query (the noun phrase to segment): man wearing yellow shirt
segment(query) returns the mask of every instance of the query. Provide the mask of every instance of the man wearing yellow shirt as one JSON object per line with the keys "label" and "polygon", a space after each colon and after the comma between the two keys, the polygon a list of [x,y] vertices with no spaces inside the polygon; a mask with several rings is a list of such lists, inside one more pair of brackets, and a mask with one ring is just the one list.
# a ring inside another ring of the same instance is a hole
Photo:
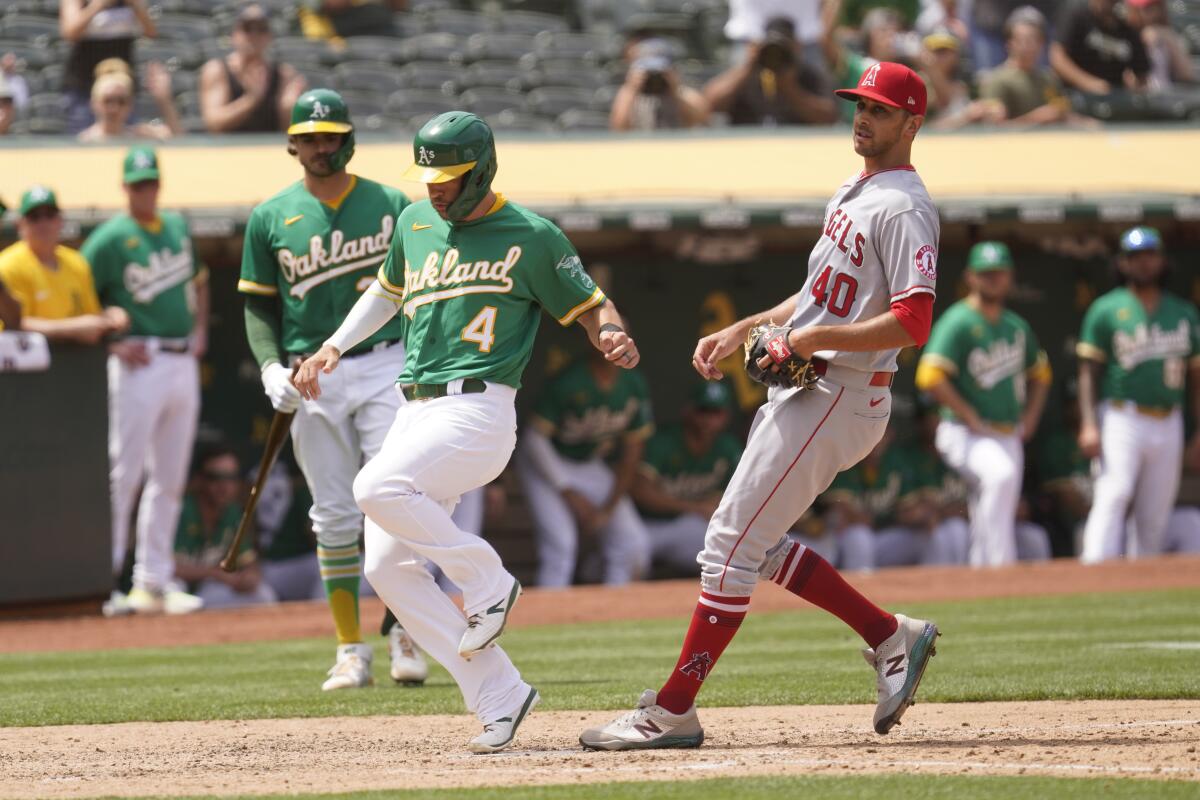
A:
{"label": "man wearing yellow shirt", "polygon": [[43,186],[34,186],[23,194],[20,206],[19,241],[0,252],[0,279],[20,305],[20,327],[24,330],[42,333],[52,341],[69,341],[86,344],[96,344],[106,335],[125,330],[129,324],[128,314],[121,308],[114,307],[101,309],[88,264],[79,252],[59,243],[63,222],[54,192]]}

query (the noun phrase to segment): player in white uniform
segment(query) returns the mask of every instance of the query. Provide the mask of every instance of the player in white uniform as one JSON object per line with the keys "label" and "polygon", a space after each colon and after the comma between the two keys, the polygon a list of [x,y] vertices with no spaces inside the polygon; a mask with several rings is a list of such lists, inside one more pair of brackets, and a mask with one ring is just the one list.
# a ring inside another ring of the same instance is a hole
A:
{"label": "player in white uniform", "polygon": [[767,320],[788,320],[787,340],[773,340],[772,355],[763,357],[763,366],[782,349],[812,360],[820,379],[812,389],[773,388],[757,413],[744,454],[710,524],[701,555],[702,589],[678,662],[661,691],[645,690],[636,709],[605,726],[585,731],[579,738],[584,747],[613,750],[698,746],[704,740],[693,700],[745,617],[755,585],[764,576],[842,619],[867,642],[866,659],[876,669],[879,701],[873,720],[876,732],[887,733],[909,706],[934,645],[938,629],[931,623],[888,613],[857,592],[822,557],[785,536],[788,528],[830,484],[837,473],[859,462],[883,436],[891,410],[890,386],[900,348],[924,342],[930,329],[940,227],[937,210],[910,162],[911,145],[924,120],[926,89],[919,76],[903,65],[884,62],[865,70],[856,89],[839,90],[839,96],[857,100],[853,141],[866,169],[840,186],[827,207],[824,228],[810,255],[808,278],[801,291],[773,308],[699,340],[692,365],[706,379],[722,378],[718,363],[735,352],[754,325]]}

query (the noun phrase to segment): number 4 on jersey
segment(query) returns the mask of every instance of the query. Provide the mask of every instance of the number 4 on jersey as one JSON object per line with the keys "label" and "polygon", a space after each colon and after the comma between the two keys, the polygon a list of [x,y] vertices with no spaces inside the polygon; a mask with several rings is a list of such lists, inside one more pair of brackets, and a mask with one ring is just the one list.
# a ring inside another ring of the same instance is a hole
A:
{"label": "number 4 on jersey", "polygon": [[489,353],[494,343],[494,336],[497,308],[492,306],[485,306],[463,330],[461,336],[462,340],[478,344],[480,352]]}
{"label": "number 4 on jersey", "polygon": [[826,266],[814,283],[812,292],[816,305],[825,307],[828,300],[827,311],[839,317],[846,317],[855,301],[858,287],[857,280],[852,276],[846,273],[838,273],[833,280],[833,286],[829,286],[833,270],[832,266]]}

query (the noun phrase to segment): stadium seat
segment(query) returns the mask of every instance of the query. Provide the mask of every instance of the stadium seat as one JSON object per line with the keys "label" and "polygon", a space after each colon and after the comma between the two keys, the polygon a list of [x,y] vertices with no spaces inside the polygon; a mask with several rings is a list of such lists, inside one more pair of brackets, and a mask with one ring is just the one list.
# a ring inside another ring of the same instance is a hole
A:
{"label": "stadium seat", "polygon": [[364,61],[376,61],[386,63],[401,63],[401,57],[398,38],[386,36],[357,36],[345,40],[345,45],[335,52],[335,57],[341,60]]}
{"label": "stadium seat", "polygon": [[426,120],[430,117],[444,112],[456,109],[458,102],[456,98],[438,91],[434,91],[410,89],[403,89],[393,92],[388,96],[385,107],[386,113],[392,116],[410,118],[416,115],[426,115]]}
{"label": "stadium seat", "polygon": [[520,65],[507,62],[480,61],[473,64],[461,73],[462,78],[461,83],[464,88],[492,88],[518,91],[524,89],[534,88],[539,82],[539,74]]}
{"label": "stadium seat", "polygon": [[188,14],[164,14],[156,21],[157,33],[157,38],[163,40],[178,40],[193,43],[197,43],[214,38],[217,32],[216,27],[210,18]]}
{"label": "stadium seat", "polygon": [[464,74],[462,69],[442,61],[431,62],[427,61],[416,61],[405,65],[400,71],[403,87],[408,89],[431,90],[439,91],[449,95],[457,93],[459,80]]}
{"label": "stadium seat", "polygon": [[52,92],[58,92],[62,90],[63,78],[65,70],[65,64],[54,64],[44,67],[39,73],[42,80],[43,91]]}
{"label": "stadium seat", "polygon": [[40,69],[50,64],[57,63],[60,59],[55,49],[37,45],[27,41],[4,38],[0,40],[0,54],[12,52],[20,62],[24,62],[26,69]]}
{"label": "stadium seat", "polygon": [[495,131],[527,131],[548,133],[556,131],[554,123],[550,120],[535,115],[513,110],[499,112],[488,119],[489,124]]}
{"label": "stadium seat", "polygon": [[60,38],[57,20],[49,17],[20,14],[8,14],[0,17],[0,37],[7,39],[23,40],[41,46]]}
{"label": "stadium seat", "polygon": [[36,136],[49,135],[61,135],[66,133],[66,122],[64,118],[60,116],[58,117],[39,117],[31,118],[24,123],[25,130],[28,134]]}
{"label": "stadium seat", "polygon": [[63,118],[66,110],[66,102],[64,97],[57,93],[43,93],[31,96],[28,113],[32,118],[45,119]]}
{"label": "stadium seat", "polygon": [[497,19],[490,15],[470,11],[447,9],[437,9],[421,15],[426,31],[440,33],[448,33],[464,37],[496,30],[497,26]]}
{"label": "stadium seat", "polygon": [[527,106],[529,110],[541,116],[553,119],[558,118],[562,113],[574,109],[588,109],[592,107],[594,92],[584,89],[557,87],[549,87],[536,89],[530,92],[527,98]]}
{"label": "stadium seat", "polygon": [[202,64],[202,58],[198,45],[182,41],[163,41],[144,38],[137,40],[134,49],[134,58],[139,65],[151,61],[157,61],[163,63],[172,69],[196,69]]}
{"label": "stadium seat", "polygon": [[462,93],[459,98],[460,107],[484,118],[488,118],[501,112],[510,110],[519,111],[524,109],[524,97],[519,92],[488,90],[484,91],[472,89]]}
{"label": "stadium seat", "polygon": [[337,54],[333,52],[325,41],[308,39],[299,36],[278,38],[273,42],[271,51],[272,55],[276,60],[290,63],[298,61],[312,63],[334,64],[337,59]]}
{"label": "stadium seat", "polygon": [[397,51],[402,62],[419,61],[434,61],[451,62],[457,59],[458,55],[464,47],[464,40],[460,37],[452,34],[432,32],[399,40]]}
{"label": "stadium seat", "polygon": [[620,42],[612,37],[591,33],[581,33],[569,32],[563,33],[545,32],[535,36],[535,49],[541,58],[573,58],[595,64],[603,62],[616,55],[620,48]]}
{"label": "stadium seat", "polygon": [[501,31],[512,33],[536,34],[544,31],[555,32],[565,32],[569,30],[569,25],[564,16],[530,11],[512,11],[506,10],[499,17]]}
{"label": "stadium seat", "polygon": [[176,109],[182,118],[192,117],[201,115],[199,101],[199,94],[195,91],[185,91],[177,94],[175,98]]}
{"label": "stadium seat", "polygon": [[466,61],[471,62],[488,60],[516,62],[524,55],[535,50],[535,36],[523,33],[490,33],[471,36],[467,41],[464,56]]}
{"label": "stadium seat", "polygon": [[347,61],[336,66],[333,71],[333,82],[338,91],[380,91],[388,93],[397,89],[405,88],[404,76],[400,69],[391,65],[368,61]]}
{"label": "stadium seat", "polygon": [[552,86],[571,87],[594,90],[611,83],[612,78],[608,70],[586,65],[571,59],[545,59],[539,61],[537,69],[541,86]]}
{"label": "stadium seat", "polygon": [[609,114],[601,111],[597,111],[577,109],[573,109],[560,114],[556,121],[558,127],[563,130],[584,131],[604,131],[609,130]]}
{"label": "stadium seat", "polygon": [[368,116],[383,114],[388,103],[388,92],[358,91],[343,91],[341,94],[354,119],[361,119]]}

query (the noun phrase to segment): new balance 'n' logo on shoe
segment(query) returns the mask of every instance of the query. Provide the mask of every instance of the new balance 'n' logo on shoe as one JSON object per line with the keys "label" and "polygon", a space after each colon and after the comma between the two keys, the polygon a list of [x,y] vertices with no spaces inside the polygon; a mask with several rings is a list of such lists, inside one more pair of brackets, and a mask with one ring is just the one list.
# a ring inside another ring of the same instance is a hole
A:
{"label": "new balance 'n' logo on shoe", "polygon": [[885,734],[898,723],[909,706],[913,704],[916,691],[929,660],[936,652],[935,643],[940,633],[934,623],[907,617],[896,613],[897,631],[874,650],[865,649],[862,654],[877,673],[878,704],[874,716],[874,728],[877,733]]}
{"label": "new balance 'n' logo on shoe", "polygon": [[691,748],[700,746],[705,738],[694,706],[682,714],[674,714],[657,704],[657,691],[646,689],[641,696],[637,709],[618,718],[604,727],[585,730],[580,737],[580,742],[586,749],[621,750],[671,748]]}
{"label": "new balance 'n' logo on shoe", "polygon": [[468,626],[460,642],[459,652],[462,657],[469,657],[491,645],[503,632],[510,614],[521,592],[521,584],[514,579],[510,592],[482,612],[473,614],[468,617]]}

